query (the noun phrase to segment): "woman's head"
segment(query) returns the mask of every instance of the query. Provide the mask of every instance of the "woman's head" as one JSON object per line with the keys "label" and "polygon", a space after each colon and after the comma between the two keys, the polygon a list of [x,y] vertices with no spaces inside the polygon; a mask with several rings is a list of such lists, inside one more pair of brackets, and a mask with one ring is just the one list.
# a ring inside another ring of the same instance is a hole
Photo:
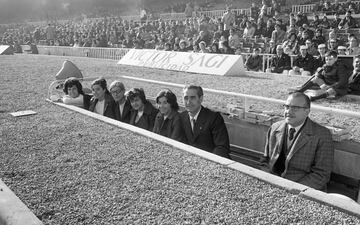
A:
{"label": "woman's head", "polygon": [[75,98],[79,96],[80,94],[84,94],[82,88],[82,86],[79,80],[73,77],[66,79],[64,85],[63,92],[67,95],[68,95],[73,98]]}
{"label": "woman's head", "polygon": [[139,88],[132,88],[126,93],[126,97],[128,101],[130,101],[132,108],[139,111],[142,111],[146,102],[146,99],[145,94],[143,89]]}
{"label": "woman's head", "polygon": [[177,102],[177,98],[175,94],[170,90],[169,89],[165,89],[163,90],[162,90],[157,94],[156,101],[157,104],[160,112],[165,115],[169,115],[171,111],[177,111],[179,110],[179,106]]}
{"label": "woman's head", "polygon": [[94,80],[91,85],[91,87],[93,94],[96,99],[103,100],[105,96],[105,94],[109,94],[109,92],[107,88],[107,83],[105,79],[104,78],[100,78],[95,80]]}

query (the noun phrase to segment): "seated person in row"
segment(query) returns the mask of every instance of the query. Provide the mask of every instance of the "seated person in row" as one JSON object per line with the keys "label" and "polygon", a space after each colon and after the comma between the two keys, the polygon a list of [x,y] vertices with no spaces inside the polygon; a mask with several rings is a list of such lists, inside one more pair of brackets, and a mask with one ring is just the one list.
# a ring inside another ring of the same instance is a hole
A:
{"label": "seated person in row", "polygon": [[325,59],[326,49],[326,45],[324,44],[320,44],[319,43],[318,48],[319,55],[315,57],[315,71],[320,67],[321,67],[326,63]]}
{"label": "seated person in row", "polygon": [[268,131],[263,159],[261,160],[264,164],[264,170],[285,178],[319,190],[326,191],[326,186],[329,180],[332,169],[334,156],[334,146],[331,134],[329,130],[311,120],[308,116],[310,112],[310,100],[305,94],[298,92],[294,92],[289,95],[284,106],[284,120],[278,122],[272,125]]}
{"label": "seated person in row", "polygon": [[159,111],[155,119],[154,127],[153,132],[175,140],[180,141],[184,141],[184,135],[178,110],[179,110],[179,104],[178,106],[176,95],[168,89],[166,89],[161,91],[157,94],[156,101]]}
{"label": "seated person in row", "polygon": [[94,80],[91,85],[91,88],[93,92],[93,96],[90,101],[89,111],[111,118],[115,119],[115,102],[113,98],[107,88],[107,83],[105,79],[101,78]]}
{"label": "seated person in row", "polygon": [[284,53],[282,45],[278,45],[276,48],[276,55],[273,56],[271,60],[270,66],[271,67],[267,69],[266,72],[271,73],[279,73],[288,74],[288,73],[291,68],[291,61],[290,56]]}
{"label": "seated person in row", "polygon": [[186,110],[180,114],[182,124],[185,135],[185,143],[190,145],[215,154],[224,157],[229,158],[229,152],[230,148],[228,132],[223,118],[219,112],[215,112],[202,106],[203,96],[203,91],[200,86],[190,85],[183,88],[183,98]]}
{"label": "seated person in row", "polygon": [[349,72],[347,66],[343,63],[337,58],[337,52],[331,51],[325,54],[326,64],[317,71],[312,79],[307,82],[299,89],[296,91],[303,92],[315,85],[318,85],[324,92],[324,93],[314,97],[310,97],[311,101],[312,101],[330,96],[341,96],[347,94],[348,90],[348,84]]}
{"label": "seated person in row", "polygon": [[110,84],[109,89],[112,96],[115,102],[115,119],[122,122],[129,123],[130,121],[130,117],[131,105],[130,103],[127,99],[126,101],[125,90],[126,92],[125,87],[123,83],[119,81],[115,81]]}
{"label": "seated person in row", "polygon": [[360,57],[359,55],[355,57],[354,62],[354,69],[349,79],[349,93],[351,94],[360,95]]}
{"label": "seated person in row", "polygon": [[262,66],[263,62],[262,57],[258,54],[260,53],[260,49],[258,48],[254,48],[253,53],[247,60],[245,63],[245,65],[248,71],[255,71],[257,72],[262,71]]}
{"label": "seated person in row", "polygon": [[62,97],[62,101],[64,104],[77,106],[85,109],[89,109],[91,96],[84,93],[82,85],[78,79],[72,77],[65,80],[63,91],[66,94]]}
{"label": "seated person in row", "polygon": [[152,131],[153,129],[156,116],[158,114],[158,110],[146,99],[143,89],[137,88],[132,88],[126,93],[126,97],[129,102],[131,103],[132,108],[130,114],[130,124],[140,128]]}
{"label": "seated person in row", "polygon": [[300,47],[300,55],[295,58],[292,71],[291,69],[288,75],[296,75],[311,76],[313,73],[315,69],[314,67],[315,65],[315,61],[314,57],[307,52],[308,48],[307,46],[303,45],[301,46]]}

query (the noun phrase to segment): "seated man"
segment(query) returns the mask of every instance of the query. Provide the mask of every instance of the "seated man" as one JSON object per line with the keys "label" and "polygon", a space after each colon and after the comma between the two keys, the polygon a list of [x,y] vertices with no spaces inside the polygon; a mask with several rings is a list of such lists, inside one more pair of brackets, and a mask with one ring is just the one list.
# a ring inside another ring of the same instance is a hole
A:
{"label": "seated man", "polygon": [[348,84],[349,72],[346,65],[340,61],[337,60],[337,52],[331,51],[325,54],[326,64],[317,71],[312,79],[307,82],[299,89],[296,91],[303,92],[315,85],[318,85],[324,92],[324,93],[314,97],[310,97],[311,101],[312,101],[330,96],[330,95],[335,96],[335,95],[339,96],[347,94]]}
{"label": "seated man", "polygon": [[258,48],[254,48],[253,54],[248,58],[245,64],[246,68],[250,71],[255,71],[257,72],[262,70],[262,57],[258,54],[260,53],[260,49]]}
{"label": "seated man", "polygon": [[320,67],[322,67],[325,63],[326,46],[325,44],[320,44],[319,43],[318,48],[319,55],[315,57],[315,71]]}
{"label": "seated man", "polygon": [[360,95],[360,56],[356,56],[354,60],[354,69],[351,76],[350,75],[349,82],[349,93],[351,94]]}
{"label": "seated man", "polygon": [[306,95],[300,92],[294,92],[289,95],[284,106],[284,115],[285,119],[274,124],[270,128],[267,135],[264,157],[262,161],[267,166],[266,170],[282,177],[308,186],[312,188],[325,191],[329,180],[333,164],[334,154],[334,146],[330,131],[326,128],[312,121],[308,116],[310,112],[310,100]]}
{"label": "seated man", "polygon": [[271,60],[270,66],[271,67],[267,69],[266,72],[270,73],[281,73],[288,74],[288,73],[291,68],[291,60],[289,56],[283,52],[283,48],[282,45],[278,45],[276,49],[276,55],[273,56]]}
{"label": "seated man", "polygon": [[188,85],[183,90],[183,97],[186,111],[182,112],[180,116],[183,128],[185,135],[186,143],[193,146],[201,149],[215,154],[224,157],[229,158],[229,152],[230,146],[228,133],[223,118],[220,114],[202,106],[201,104],[203,100],[203,91],[200,86]]}
{"label": "seated man", "polygon": [[297,75],[310,76],[313,74],[314,70],[315,62],[314,57],[307,52],[308,48],[307,46],[303,45],[301,46],[300,47],[300,55],[295,58],[294,62],[293,66],[294,65],[292,70],[290,70],[289,75]]}

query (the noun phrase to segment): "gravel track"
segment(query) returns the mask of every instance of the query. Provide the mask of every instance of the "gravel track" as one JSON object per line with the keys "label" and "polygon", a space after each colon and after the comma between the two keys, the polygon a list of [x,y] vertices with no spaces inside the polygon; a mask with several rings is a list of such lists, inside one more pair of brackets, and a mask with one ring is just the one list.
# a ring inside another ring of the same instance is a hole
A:
{"label": "gravel track", "polygon": [[[46,224],[360,224],[359,219],[331,208],[302,198],[217,164],[152,140],[52,105],[44,101],[48,86],[59,69],[64,58],[39,56],[16,55],[0,57],[0,135],[0,177],[31,210]],[[86,76],[97,76],[121,75],[144,76],[141,71],[133,68],[114,66],[114,62],[104,60],[72,58],[73,62],[86,72]],[[27,109],[37,111],[37,115],[20,118],[13,118],[7,113]],[[198,76],[211,80],[210,76],[190,74],[188,78],[182,77],[190,82],[199,79],[199,84],[211,88],[215,87],[204,84]],[[149,70],[147,78],[160,80],[157,76],[166,77],[166,72]],[[172,74],[168,81],[180,83]]]}

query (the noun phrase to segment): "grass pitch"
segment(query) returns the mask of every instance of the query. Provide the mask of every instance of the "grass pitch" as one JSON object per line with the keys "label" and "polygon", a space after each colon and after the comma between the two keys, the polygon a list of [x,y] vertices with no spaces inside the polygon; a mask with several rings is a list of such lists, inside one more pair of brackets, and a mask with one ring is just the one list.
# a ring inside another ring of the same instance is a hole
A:
{"label": "grass pitch", "polygon": [[[31,210],[46,224],[289,224],[293,223],[306,224],[360,224],[360,220],[331,208],[299,197],[217,164],[178,150],[144,137],[139,136],[45,102],[48,86],[65,58],[41,56],[17,55],[0,57],[0,135],[0,177]],[[221,89],[225,87],[228,78],[217,77],[217,81],[210,76],[169,72],[117,66],[114,61],[74,58],[67,57],[83,70],[86,76],[130,75],[179,83],[183,81],[197,83],[206,87]],[[34,110],[37,114],[29,117],[13,118],[8,113],[25,109]],[[240,82],[246,78],[229,78],[232,85],[225,89],[235,91],[236,86],[235,81]],[[126,87],[132,87],[133,83],[128,82]],[[273,81],[264,79],[267,83],[276,83]],[[152,94],[150,88],[146,88],[147,93]],[[262,79],[253,78],[258,81]]]}

